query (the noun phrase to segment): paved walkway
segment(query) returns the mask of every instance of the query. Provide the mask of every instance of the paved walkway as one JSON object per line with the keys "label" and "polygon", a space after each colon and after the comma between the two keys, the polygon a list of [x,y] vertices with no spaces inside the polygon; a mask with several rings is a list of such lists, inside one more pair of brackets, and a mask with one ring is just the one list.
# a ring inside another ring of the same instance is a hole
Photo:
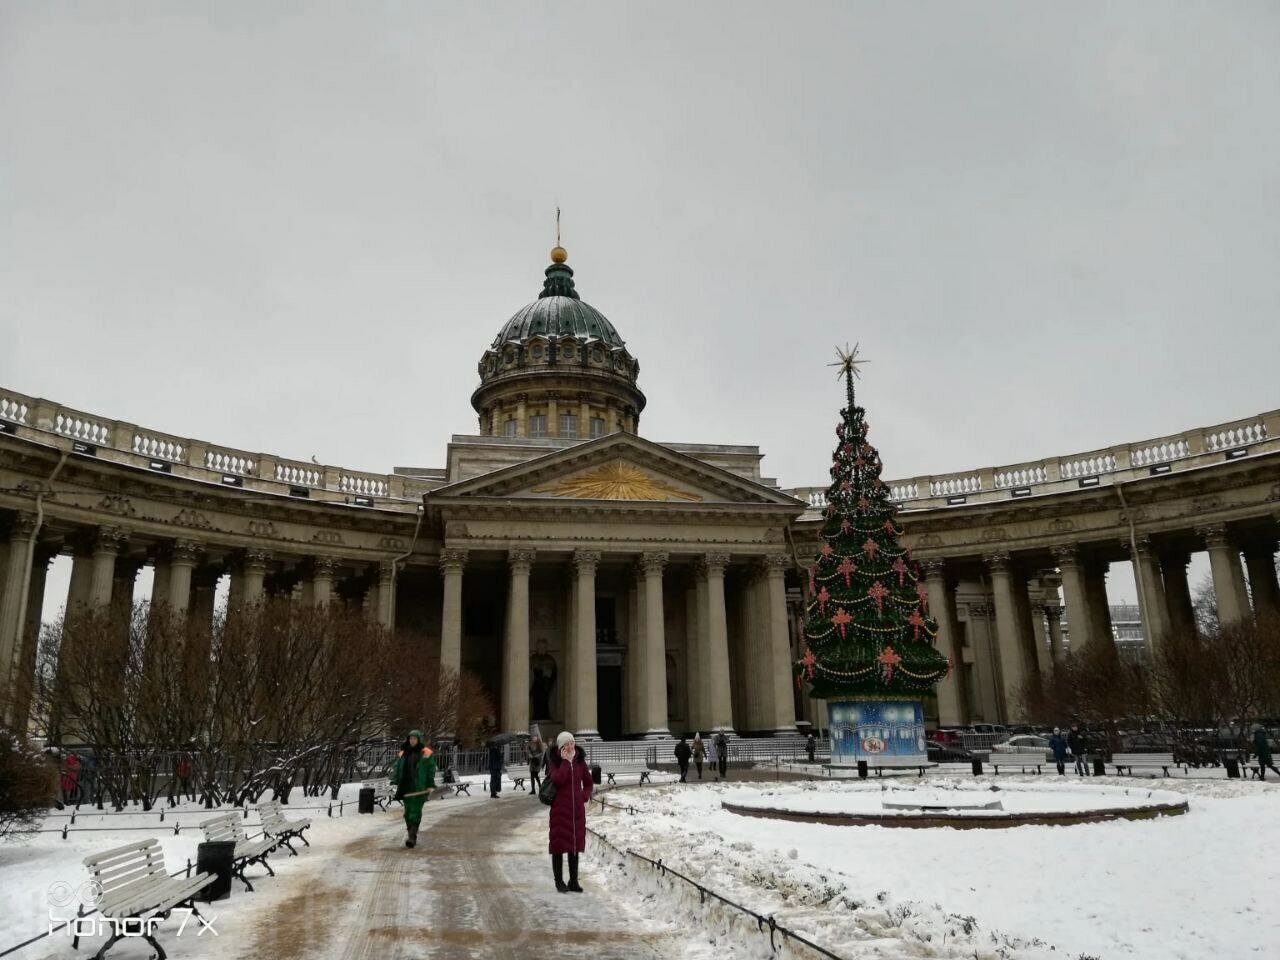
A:
{"label": "paved walkway", "polygon": [[547,809],[528,795],[504,793],[501,800],[429,804],[416,850],[403,847],[403,823],[399,816],[379,813],[370,818],[369,834],[329,853],[314,846],[299,858],[313,861],[293,882],[298,889],[273,908],[242,956],[278,960],[336,958],[343,960],[390,960],[394,958],[593,958],[660,958],[681,954],[682,936],[671,924],[642,915],[633,903],[600,890],[584,857],[583,894],[560,894],[554,888],[546,846]]}

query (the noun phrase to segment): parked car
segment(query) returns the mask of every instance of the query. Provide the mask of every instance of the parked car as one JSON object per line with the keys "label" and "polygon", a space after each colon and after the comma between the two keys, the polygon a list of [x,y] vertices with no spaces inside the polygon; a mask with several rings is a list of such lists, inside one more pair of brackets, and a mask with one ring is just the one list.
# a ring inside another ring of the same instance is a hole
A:
{"label": "parked car", "polygon": [[931,740],[942,746],[960,746],[962,742],[959,730],[945,729],[940,729],[932,732],[930,736]]}
{"label": "parked car", "polygon": [[995,744],[991,748],[993,752],[1004,753],[1043,751],[1048,751],[1050,742],[1047,738],[1031,734],[1018,734]]}
{"label": "parked car", "polygon": [[1003,734],[1008,732],[1006,727],[1000,724],[980,723],[976,723],[971,725],[970,731],[977,734]]}
{"label": "parked car", "polygon": [[941,743],[933,739],[926,739],[928,761],[935,763],[958,763],[970,762],[975,755],[958,744],[949,744]]}

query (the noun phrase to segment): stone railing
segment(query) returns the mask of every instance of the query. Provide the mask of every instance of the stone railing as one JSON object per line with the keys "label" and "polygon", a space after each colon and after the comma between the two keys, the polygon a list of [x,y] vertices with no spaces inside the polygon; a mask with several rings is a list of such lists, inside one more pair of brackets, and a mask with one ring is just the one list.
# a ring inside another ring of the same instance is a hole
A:
{"label": "stone railing", "polygon": [[93,414],[0,388],[0,431],[101,460],[233,488],[354,506],[410,511],[416,509],[423,493],[436,484],[403,475],[366,473],[345,468],[293,460],[269,454],[249,452],[189,438],[179,437]]}
{"label": "stone railing", "polygon": [[[1280,410],[1272,410],[1247,419],[1190,430],[1176,435],[1043,460],[939,475],[885,481],[891,496],[905,511],[977,504],[1070,491],[1209,465],[1264,452],[1280,451]],[[826,507],[826,486],[793,488],[782,491],[806,502],[813,513]]]}

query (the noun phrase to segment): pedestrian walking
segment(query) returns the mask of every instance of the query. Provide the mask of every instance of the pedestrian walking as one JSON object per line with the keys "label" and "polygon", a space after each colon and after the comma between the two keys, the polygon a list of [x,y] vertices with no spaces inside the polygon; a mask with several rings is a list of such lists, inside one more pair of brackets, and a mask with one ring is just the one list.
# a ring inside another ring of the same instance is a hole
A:
{"label": "pedestrian walking", "polygon": [[817,742],[813,733],[808,734],[805,747],[808,761],[811,765],[815,762],[815,758]]}
{"label": "pedestrian walking", "polygon": [[715,735],[714,742],[716,747],[718,767],[719,779],[727,779],[727,765],[728,743],[725,735],[722,730]]}
{"label": "pedestrian walking", "polygon": [[690,759],[692,754],[692,750],[686,740],[686,736],[682,735],[679,741],[674,748],[674,752],[680,773],[680,782],[687,782],[687,777]]}
{"label": "pedestrian walking", "polygon": [[1259,779],[1264,780],[1268,768],[1280,776],[1280,770],[1277,770],[1273,762],[1273,756],[1266,730],[1260,725],[1255,725],[1253,729],[1252,744],[1254,754],[1258,764],[1259,774]]}
{"label": "pedestrian walking", "polygon": [[1055,727],[1052,735],[1049,740],[1049,747],[1053,755],[1059,776],[1065,775],[1065,763],[1068,752],[1068,744],[1059,727]]}
{"label": "pedestrian walking", "polygon": [[528,762],[529,776],[531,787],[530,791],[531,795],[536,795],[540,786],[541,780],[538,773],[542,770],[544,746],[539,737],[535,736],[529,741],[527,758]]}
{"label": "pedestrian walking", "polygon": [[699,780],[703,779],[703,764],[706,757],[706,748],[699,733],[696,733],[692,746],[693,759],[695,764]]}
{"label": "pedestrian walking", "polygon": [[402,803],[406,830],[405,846],[412,849],[416,844],[423,808],[427,798],[427,791],[434,787],[436,765],[431,748],[423,743],[421,730],[415,729],[410,731],[398,754],[391,777],[395,790],[394,798]]}
{"label": "pedestrian walking", "polygon": [[[576,743],[572,733],[563,730],[556,738],[555,749],[547,752],[547,778],[556,787],[549,813],[549,846],[556,889],[560,892],[583,892],[579,882],[579,856],[585,849],[586,825],[586,808],[593,791],[593,781],[583,750]],[[564,882],[563,861],[568,855],[569,877],[568,884]]]}
{"label": "pedestrian walking", "polygon": [[498,798],[501,788],[501,782],[503,770],[503,748],[498,743],[491,741],[488,746],[488,767],[490,775],[490,788],[491,798]]}
{"label": "pedestrian walking", "polygon": [[715,737],[712,737],[709,742],[708,749],[708,759],[711,770],[715,772],[717,782],[720,780],[718,759],[719,755]]}
{"label": "pedestrian walking", "polygon": [[1086,748],[1084,738],[1077,725],[1073,724],[1067,735],[1067,744],[1074,761],[1076,774],[1084,777],[1088,775],[1085,752]]}

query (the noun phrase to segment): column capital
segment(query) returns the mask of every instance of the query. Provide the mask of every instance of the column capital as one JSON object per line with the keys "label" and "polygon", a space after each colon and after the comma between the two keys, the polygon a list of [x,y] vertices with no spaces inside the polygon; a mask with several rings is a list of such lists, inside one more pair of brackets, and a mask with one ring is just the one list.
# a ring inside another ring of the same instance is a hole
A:
{"label": "column capital", "polygon": [[194,566],[205,545],[199,541],[187,539],[178,539],[173,541],[168,553],[171,563],[178,565]]}
{"label": "column capital", "polygon": [[575,550],[572,556],[572,562],[576,570],[579,574],[586,573],[595,573],[601,558],[600,552],[588,550]]}
{"label": "column capital", "polygon": [[772,553],[764,556],[762,560],[762,564],[767,574],[773,576],[782,576],[792,565],[792,560],[790,556],[784,553]]}
{"label": "column capital", "polygon": [[265,570],[266,566],[272,561],[272,556],[270,552],[263,550],[251,549],[244,552],[243,559],[243,563],[245,567],[257,568]]}
{"label": "column capital", "polygon": [[1060,567],[1075,567],[1079,565],[1081,560],[1078,546],[1075,544],[1052,545],[1051,552]]}
{"label": "column capital", "polygon": [[313,577],[318,576],[324,578],[332,578],[334,575],[339,562],[337,558],[326,556],[321,556],[312,558],[313,573]]}
{"label": "column capital", "polygon": [[525,548],[516,548],[508,550],[508,565],[512,573],[525,575],[529,574],[534,563],[536,554],[534,550]]}
{"label": "column capital", "polygon": [[13,516],[10,528],[10,536],[14,538],[27,539],[33,535],[36,529],[37,519],[36,514],[26,511],[18,511]]}
{"label": "column capital", "polygon": [[925,558],[916,560],[925,576],[926,581],[944,578],[946,571],[946,562],[944,558]]}
{"label": "column capital", "polygon": [[130,533],[127,529],[116,526],[104,525],[96,528],[92,541],[94,552],[99,553],[116,553],[128,539]]}
{"label": "column capital", "polygon": [[638,566],[646,576],[661,575],[669,560],[669,554],[665,552],[647,552],[640,555]]}
{"label": "column capital", "polygon": [[[199,587],[215,587],[221,576],[222,570],[218,567],[207,566],[197,568],[193,571],[192,578],[193,585]],[[137,572],[135,569],[134,575],[135,577]],[[119,564],[116,569],[119,570]]]}
{"label": "column capital", "polygon": [[1226,525],[1222,523],[1200,525],[1195,528],[1196,533],[1205,540],[1206,548],[1210,549],[1230,546],[1228,538]]}
{"label": "column capital", "polygon": [[1063,612],[1063,607],[1059,605],[1047,605],[1042,609],[1049,620],[1059,620]]}
{"label": "column capital", "polygon": [[454,573],[461,573],[465,566],[468,553],[466,549],[446,549],[441,551],[439,562],[439,567],[441,574]]}
{"label": "column capital", "polygon": [[730,561],[730,555],[722,553],[707,553],[698,558],[697,565],[698,576],[703,577],[713,574],[722,577]]}
{"label": "column capital", "polygon": [[1150,557],[1155,555],[1156,548],[1153,540],[1150,534],[1143,533],[1136,536],[1134,543],[1130,545],[1130,552],[1135,554],[1138,557]]}
{"label": "column capital", "polygon": [[378,576],[381,581],[390,581],[395,579],[398,565],[396,559],[385,559],[378,562]]}
{"label": "column capital", "polygon": [[983,560],[993,572],[1006,572],[1010,569],[1011,555],[1008,551],[997,551],[983,556]]}

